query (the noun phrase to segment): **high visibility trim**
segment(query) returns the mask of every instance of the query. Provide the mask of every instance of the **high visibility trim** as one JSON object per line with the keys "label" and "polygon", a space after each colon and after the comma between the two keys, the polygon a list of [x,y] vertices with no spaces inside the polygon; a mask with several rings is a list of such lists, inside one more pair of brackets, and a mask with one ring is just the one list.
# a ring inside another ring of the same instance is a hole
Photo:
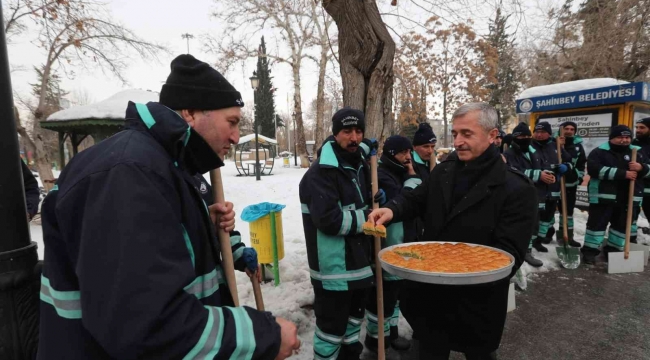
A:
{"label": "high visibility trim", "polygon": [[358,234],[363,233],[363,225],[365,222],[365,215],[364,210],[355,210],[356,220],[357,225],[356,229],[356,233]]}
{"label": "high visibility trim", "polygon": [[68,319],[81,319],[82,315],[81,302],[80,298],[81,296],[80,291],[58,291],[53,288],[52,287],[48,278],[43,275],[42,274],[41,279],[40,300],[49,304],[52,305],[59,316]]}
{"label": "high visibility trim", "polygon": [[135,103],[136,109],[138,112],[142,120],[149,129],[156,123],[150,112],[145,104],[137,103]]}
{"label": "high visibility trim", "polygon": [[239,260],[242,256],[245,248],[243,245],[242,247],[240,247],[236,250],[233,253],[233,261],[235,262]]}
{"label": "high visibility trim", "polygon": [[324,275],[317,271],[310,269],[310,274],[312,278],[323,281],[330,280],[348,280],[346,281],[360,280],[373,275],[373,273],[370,267],[367,266],[361,269],[350,271],[346,271],[345,273],[333,274],[328,274]]}
{"label": "high visibility trim", "polygon": [[301,210],[303,214],[310,214],[309,208],[307,204],[302,204],[301,202]]}
{"label": "high visibility trim", "polygon": [[254,336],[252,336],[253,332],[253,327],[252,322],[246,310],[240,307],[227,307],[231,312],[234,319],[236,331],[236,343],[237,345],[235,350],[231,356],[232,359],[244,359],[248,360],[252,359],[256,345]]}
{"label": "high visibility trim", "polygon": [[421,185],[422,181],[421,179],[417,178],[410,178],[404,182],[404,188],[414,189],[415,188],[420,185]]}
{"label": "high visibility trim", "polygon": [[193,268],[195,267],[195,255],[194,253],[192,244],[188,234],[184,225],[180,225],[182,226],[184,241],[185,239],[185,244],[188,250]]}
{"label": "high visibility trim", "polygon": [[216,268],[210,272],[204,275],[198,277],[191,283],[183,288],[188,294],[195,295],[199,299],[205,298],[210,296],[216,292],[219,288],[219,279]]}
{"label": "high visibility trim", "polygon": [[208,311],[208,318],[206,325],[198,342],[187,355],[183,358],[184,360],[197,359],[211,359],[215,357],[219,351],[222,341],[224,324],[223,321],[223,312],[221,308],[216,307],[204,306]]}
{"label": "high visibility trim", "polygon": [[352,223],[352,217],[350,212],[348,211],[343,211],[342,214],[342,220],[341,227],[339,231],[338,235],[348,235],[350,231]]}

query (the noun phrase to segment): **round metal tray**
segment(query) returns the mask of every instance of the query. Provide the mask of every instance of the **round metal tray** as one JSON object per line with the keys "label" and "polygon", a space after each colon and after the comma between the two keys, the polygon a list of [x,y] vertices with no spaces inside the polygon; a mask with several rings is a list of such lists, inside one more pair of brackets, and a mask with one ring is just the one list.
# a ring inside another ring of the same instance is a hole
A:
{"label": "round metal tray", "polygon": [[[510,260],[510,264],[502,268],[483,272],[463,273],[452,273],[430,272],[409,269],[393,265],[386,262],[382,259],[382,255],[387,251],[391,251],[400,247],[422,244],[428,244],[432,242],[413,242],[409,243],[394,245],[384,249],[379,252],[379,256],[382,268],[389,273],[407,280],[426,283],[454,285],[465,285],[487,283],[496,281],[504,278],[509,275],[514,264],[514,257],[505,251],[495,248],[476,244],[464,243],[470,246],[477,246],[487,248],[505,254]],[[441,243],[457,244],[460,242],[438,242]]]}

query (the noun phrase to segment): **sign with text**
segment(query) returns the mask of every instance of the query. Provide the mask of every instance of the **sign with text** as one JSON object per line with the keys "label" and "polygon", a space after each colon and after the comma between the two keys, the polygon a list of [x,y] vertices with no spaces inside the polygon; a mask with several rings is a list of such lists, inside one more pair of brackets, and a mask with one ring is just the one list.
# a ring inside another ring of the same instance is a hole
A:
{"label": "sign with text", "polygon": [[587,155],[591,152],[591,150],[601,145],[609,139],[609,132],[612,125],[612,113],[605,113],[603,114],[577,115],[562,117],[539,119],[538,122],[545,121],[549,123],[554,133],[558,131],[560,125],[568,121],[575,122],[578,128],[576,135],[582,138],[583,142],[583,146]]}
{"label": "sign with text", "polygon": [[637,82],[634,83],[624,84],[606,87],[562,93],[517,100],[517,112],[521,113],[540,112],[558,110],[618,104],[635,101],[650,101],[649,83]]}

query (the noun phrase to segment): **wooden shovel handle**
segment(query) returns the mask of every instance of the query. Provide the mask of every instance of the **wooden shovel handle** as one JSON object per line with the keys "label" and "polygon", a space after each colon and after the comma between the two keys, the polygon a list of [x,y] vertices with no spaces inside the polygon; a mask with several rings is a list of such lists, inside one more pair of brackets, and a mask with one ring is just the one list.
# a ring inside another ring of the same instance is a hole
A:
{"label": "wooden shovel handle", "polygon": [[[265,311],[265,308],[260,284],[257,277],[257,273],[255,273],[251,278],[256,305],[257,310],[261,311]],[[258,265],[258,271],[261,271],[261,266]]]}
{"label": "wooden shovel handle", "polygon": [[[378,337],[378,356],[379,360],[385,360],[385,349],[384,345],[385,341],[384,332],[384,313],[383,290],[383,283],[381,263],[379,259],[379,252],[381,249],[381,240],[379,236],[374,236],[375,264],[377,296]],[[377,154],[371,156],[371,174],[373,201],[373,210],[379,208],[379,204],[374,201],[374,197],[378,190],[377,159]]]}
{"label": "wooden shovel handle", "polygon": [[[632,217],[634,210],[633,206],[634,194],[635,180],[630,180],[628,196],[628,201],[625,238],[624,257],[627,260],[629,257],[630,245],[631,229]],[[631,162],[636,162],[637,156],[637,149],[633,147],[632,151]]]}
{"label": "wooden shovel handle", "polygon": [[[222,261],[222,269],[226,278],[226,281],[233,300],[234,306],[239,307],[239,302],[236,281],[234,270],[234,263],[229,233],[222,229],[217,225],[218,235],[220,246]],[[223,190],[222,179],[220,169],[217,169],[210,172],[211,183],[213,188],[214,198],[214,203],[225,203],[225,198]],[[217,223],[218,225],[220,220],[218,217]]]}
{"label": "wooden shovel handle", "polygon": [[430,172],[435,168],[436,164],[436,161],[435,150],[434,153],[431,154],[431,157],[429,161],[429,168]]}
{"label": "wooden shovel handle", "polygon": [[[561,201],[563,225],[563,237],[565,248],[568,244],[568,218],[567,213],[566,192],[565,177],[561,175],[560,179],[561,191]],[[558,139],[557,143],[557,148],[558,164],[562,164],[562,145],[560,144]],[[560,126],[559,131],[559,135],[562,136],[563,126]]]}

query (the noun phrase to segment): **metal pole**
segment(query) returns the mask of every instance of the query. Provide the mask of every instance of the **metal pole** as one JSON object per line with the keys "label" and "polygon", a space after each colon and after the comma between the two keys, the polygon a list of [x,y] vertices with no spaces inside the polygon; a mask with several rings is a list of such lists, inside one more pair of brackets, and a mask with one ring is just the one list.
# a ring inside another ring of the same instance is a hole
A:
{"label": "metal pole", "polygon": [[[35,358],[38,345],[38,314],[40,283],[40,274],[34,274],[38,258],[36,243],[30,241],[30,237],[25,198],[22,170],[14,111],[13,97],[5,34],[3,27],[0,31],[0,170],[0,233],[0,359],[14,360],[31,359]],[[2,7],[0,7],[0,18],[3,18]]]}
{"label": "metal pole", "polygon": [[293,117],[294,127],[294,165],[297,166],[297,138],[296,127],[295,112]]}
{"label": "metal pole", "polygon": [[260,170],[259,157],[258,142],[259,144],[258,137],[258,132],[259,132],[257,124],[257,118],[255,113],[256,105],[256,92],[257,90],[255,88],[254,93],[254,107],[253,111],[255,132],[255,144],[256,162],[255,166],[256,174],[256,181],[260,181]]}

